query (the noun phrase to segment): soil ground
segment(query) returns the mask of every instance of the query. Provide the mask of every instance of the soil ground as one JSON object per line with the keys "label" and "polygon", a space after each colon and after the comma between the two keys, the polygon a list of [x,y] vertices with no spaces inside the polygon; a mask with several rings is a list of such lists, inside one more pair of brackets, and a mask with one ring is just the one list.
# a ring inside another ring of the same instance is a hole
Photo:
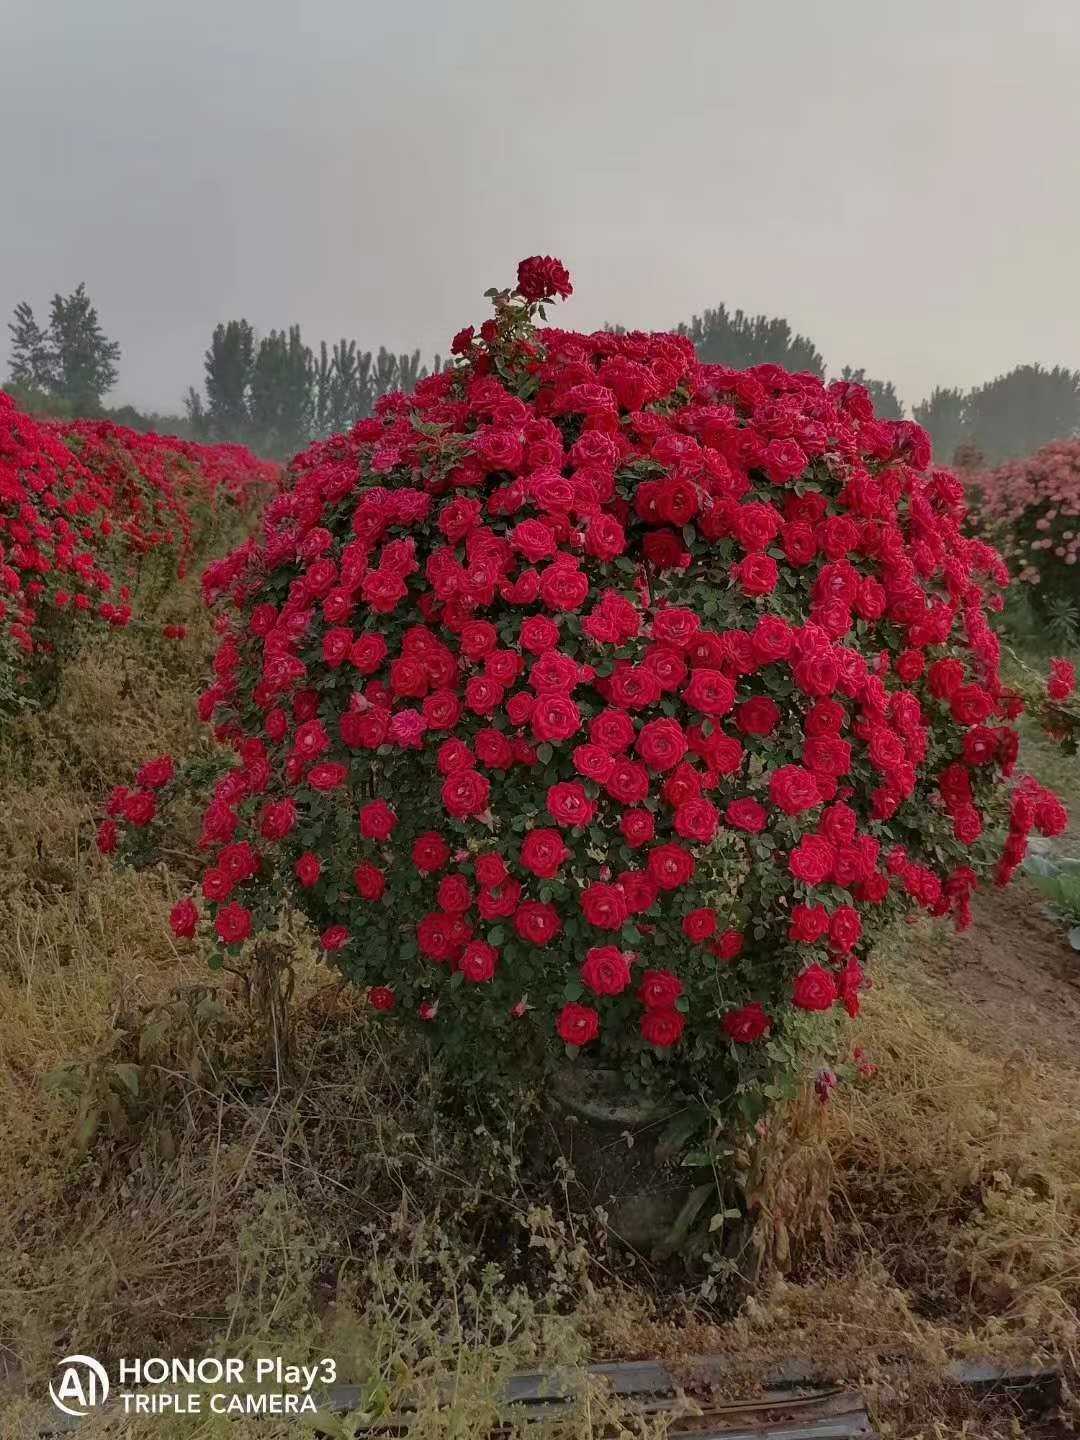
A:
{"label": "soil ground", "polygon": [[942,932],[926,938],[918,949],[925,972],[927,996],[950,1008],[963,1007],[989,1051],[1006,1052],[1021,1046],[1059,1064],[1080,1068],[1080,954],[1067,945],[1061,926],[1043,913],[1040,894],[1020,877],[1008,889],[983,892],[973,904],[974,920],[969,930],[953,938]]}

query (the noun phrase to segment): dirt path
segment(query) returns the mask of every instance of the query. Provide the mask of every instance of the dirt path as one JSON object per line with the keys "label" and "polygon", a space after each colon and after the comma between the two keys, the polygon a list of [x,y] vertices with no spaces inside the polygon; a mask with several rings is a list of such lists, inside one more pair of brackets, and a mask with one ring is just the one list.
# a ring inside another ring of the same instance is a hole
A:
{"label": "dirt path", "polygon": [[1042,914],[1042,896],[1021,877],[1005,890],[986,890],[974,901],[974,924],[964,933],[950,937],[942,930],[921,949],[925,968],[941,1003],[952,1009],[962,1005],[979,1028],[989,1049],[1030,1049],[1056,1062],[1080,1068],[1080,955],[1069,947],[1061,927]]}

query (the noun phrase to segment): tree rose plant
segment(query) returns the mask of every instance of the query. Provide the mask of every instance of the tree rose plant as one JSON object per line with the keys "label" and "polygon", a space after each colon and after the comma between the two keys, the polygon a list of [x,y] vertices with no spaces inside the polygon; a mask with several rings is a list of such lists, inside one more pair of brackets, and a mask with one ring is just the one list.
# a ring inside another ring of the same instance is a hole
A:
{"label": "tree rose plant", "polygon": [[[888,922],[915,911],[966,923],[971,893],[984,876],[1004,882],[1019,863],[1031,828],[1054,834],[1066,823],[1061,804],[1033,781],[1009,786],[1017,757],[1017,698],[1003,688],[989,611],[1008,577],[997,551],[966,534],[963,487],[932,463],[926,433],[913,423],[876,421],[865,389],[764,365],[745,372],[699,363],[688,340],[667,334],[578,334],[534,325],[571,279],[556,259],[522,261],[515,290],[491,291],[494,317],[454,337],[455,366],[381,402],[377,416],[299,456],[257,535],[203,576],[207,595],[220,609],[221,641],[200,710],[236,756],[204,812],[202,893],[176,905],[177,934],[205,933],[220,957],[275,926],[286,905],[307,916],[325,954],[367,993],[383,1024],[419,1026],[443,1053],[477,1070],[584,1052],[621,1072],[627,1085],[703,1101],[717,1113],[755,1120],[835,1015],[856,1015],[874,939]],[[157,777],[114,798],[110,822],[144,827],[154,814]]]}

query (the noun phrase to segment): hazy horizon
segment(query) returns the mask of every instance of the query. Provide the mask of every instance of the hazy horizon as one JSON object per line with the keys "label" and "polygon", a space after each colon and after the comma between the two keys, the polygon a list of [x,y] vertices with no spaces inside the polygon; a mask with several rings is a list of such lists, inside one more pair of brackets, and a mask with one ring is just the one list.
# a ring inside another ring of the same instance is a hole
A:
{"label": "hazy horizon", "polygon": [[308,344],[355,336],[364,347],[446,352],[451,334],[485,315],[484,288],[508,282],[521,255],[555,253],[571,268],[576,294],[554,317],[568,327],[666,327],[719,303],[782,316],[816,343],[833,372],[847,363],[896,384],[908,408],[940,383],[968,388],[1027,361],[1080,368],[1080,294],[1073,278],[1080,164],[1072,139],[1080,130],[1080,8],[1063,0],[1033,2],[1023,13],[999,0],[879,7],[834,0],[823,15],[803,5],[682,0],[664,14],[638,0],[551,1],[541,14],[489,0],[392,8],[333,0],[312,8],[277,0],[190,1],[182,10],[154,0],[1,1],[0,116],[6,138],[7,202],[0,231],[0,360],[7,375],[7,319],[24,298],[44,320],[51,295],[85,281],[106,332],[123,346],[119,382],[109,401],[175,413],[189,384],[202,385],[202,356],[216,322],[243,315],[262,332],[298,321]]}

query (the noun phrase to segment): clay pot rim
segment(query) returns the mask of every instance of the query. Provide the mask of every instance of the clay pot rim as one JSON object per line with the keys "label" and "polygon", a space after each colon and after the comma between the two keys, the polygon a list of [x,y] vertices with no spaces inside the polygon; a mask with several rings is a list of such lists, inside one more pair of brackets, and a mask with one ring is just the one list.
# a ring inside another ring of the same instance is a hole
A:
{"label": "clay pot rim", "polygon": [[552,1094],[566,1110],[583,1118],[608,1125],[613,1125],[642,1127],[667,1120],[677,1112],[678,1108],[666,1106],[662,1101],[642,1097],[635,1103],[605,1103],[602,1098],[587,1098],[581,1092],[590,1076],[601,1083],[619,1082],[619,1071],[612,1067],[578,1061],[572,1064],[567,1062],[555,1068],[552,1078]]}

